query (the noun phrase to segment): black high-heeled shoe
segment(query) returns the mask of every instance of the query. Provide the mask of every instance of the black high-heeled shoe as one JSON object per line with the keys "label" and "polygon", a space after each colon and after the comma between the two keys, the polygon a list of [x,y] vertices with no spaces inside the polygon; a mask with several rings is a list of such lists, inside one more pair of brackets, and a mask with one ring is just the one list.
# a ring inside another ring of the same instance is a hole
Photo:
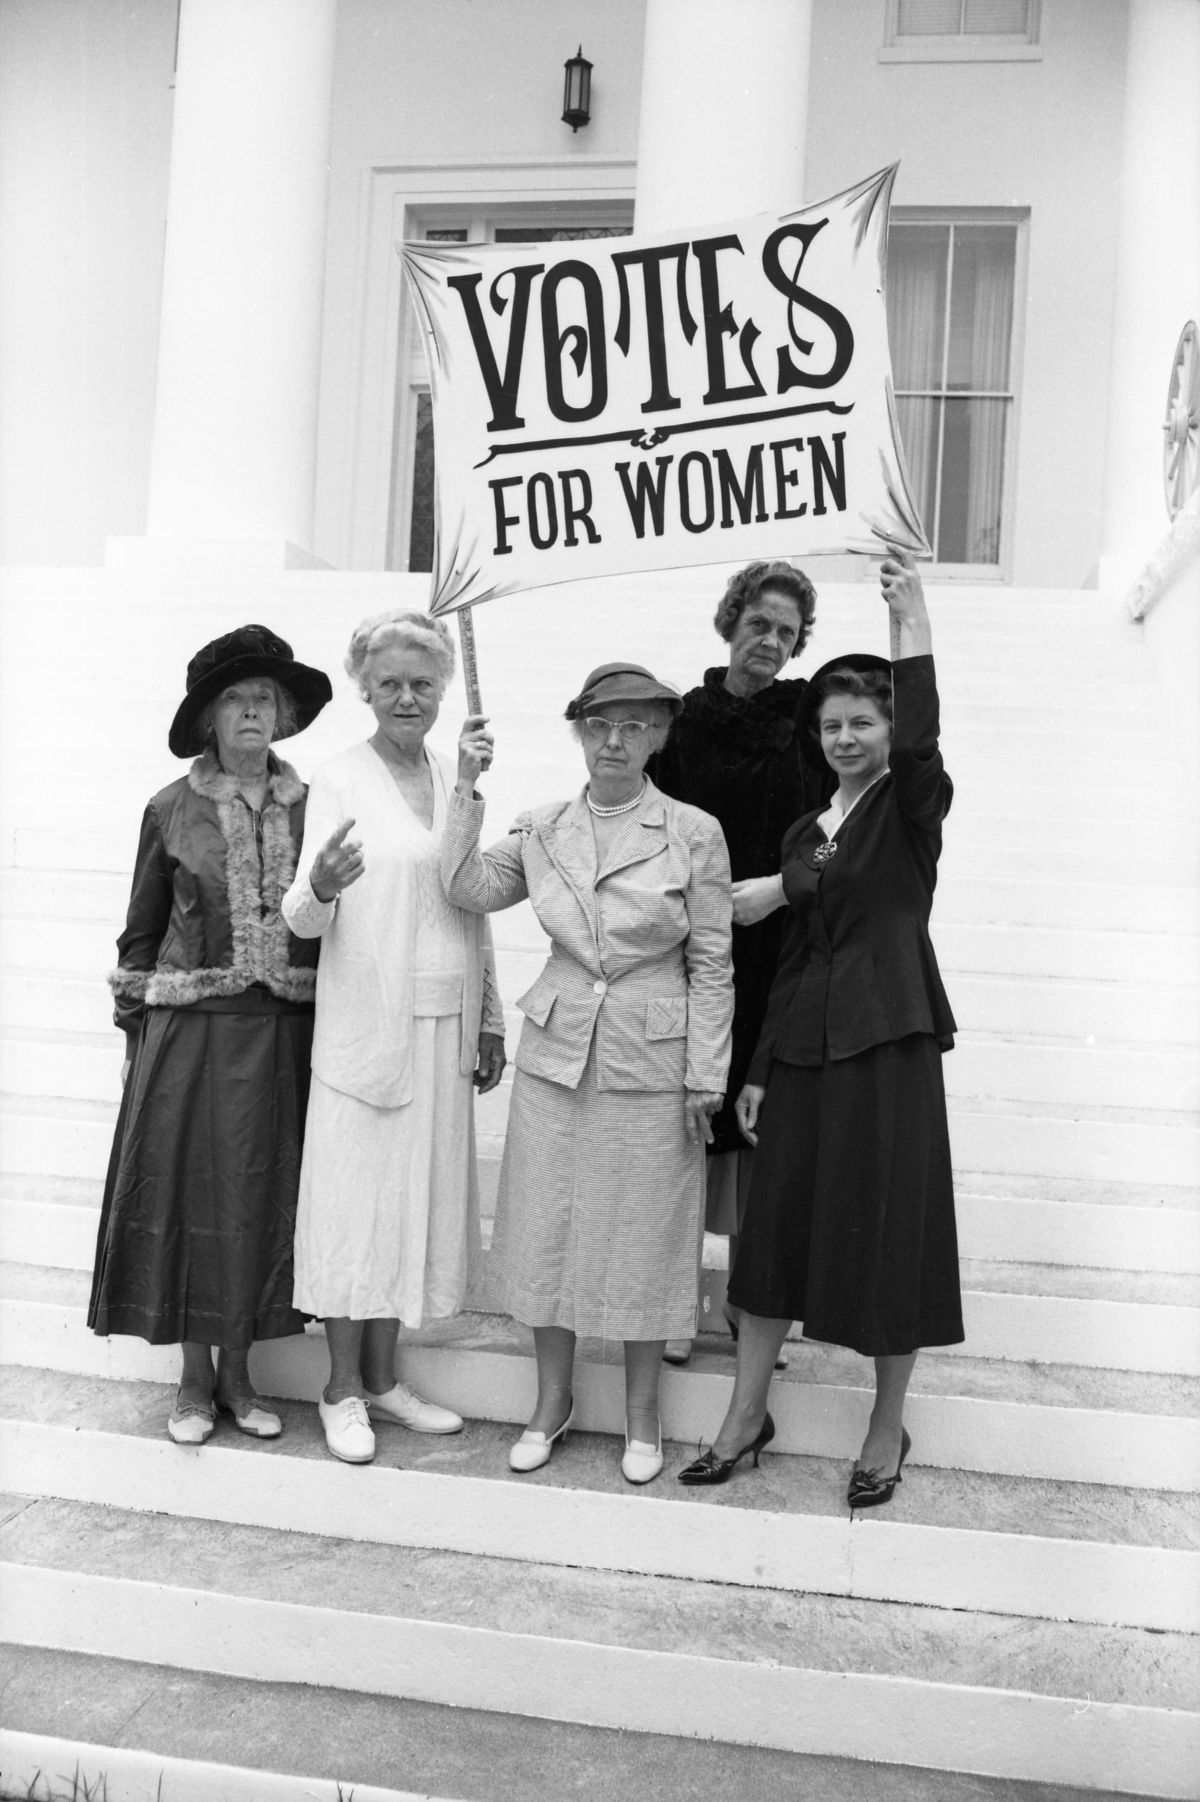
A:
{"label": "black high-heeled shoe", "polygon": [[752,1454],[754,1467],[758,1467],[761,1452],[775,1437],[775,1427],[771,1415],[767,1411],[762,1427],[755,1439],[742,1448],[732,1459],[720,1459],[711,1446],[701,1453],[698,1458],[679,1472],[677,1480],[687,1486],[713,1485],[726,1482],[736,1466],[747,1454]]}
{"label": "black high-heeled shoe", "polygon": [[850,1477],[847,1493],[847,1503],[852,1510],[882,1505],[891,1500],[896,1487],[902,1480],[902,1467],[912,1447],[908,1432],[902,1428],[900,1457],[895,1474],[889,1478],[884,1478],[875,1469],[863,1469],[856,1466]]}

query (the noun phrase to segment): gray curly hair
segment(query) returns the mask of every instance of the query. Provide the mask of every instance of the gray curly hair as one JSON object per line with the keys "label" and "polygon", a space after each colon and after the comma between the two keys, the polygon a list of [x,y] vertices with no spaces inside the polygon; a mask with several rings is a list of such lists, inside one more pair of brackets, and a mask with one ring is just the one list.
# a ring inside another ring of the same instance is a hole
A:
{"label": "gray curly hair", "polygon": [[363,619],[353,631],[343,666],[365,702],[370,698],[365,676],[371,656],[388,645],[410,645],[429,652],[436,658],[441,683],[440,694],[444,693],[455,671],[455,652],[450,632],[442,620],[426,613],[405,609],[390,609]]}

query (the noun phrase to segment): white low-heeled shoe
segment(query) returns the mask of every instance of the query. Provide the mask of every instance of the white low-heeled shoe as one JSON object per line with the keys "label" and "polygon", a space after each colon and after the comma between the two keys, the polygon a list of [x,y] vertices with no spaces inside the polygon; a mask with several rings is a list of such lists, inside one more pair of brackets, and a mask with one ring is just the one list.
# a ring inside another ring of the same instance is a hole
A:
{"label": "white low-heeled shoe", "polygon": [[367,1413],[371,1419],[399,1424],[415,1432],[429,1434],[452,1434],[463,1430],[464,1419],[454,1411],[426,1400],[402,1384],[396,1383],[390,1390],[382,1394],[366,1392]]}
{"label": "white low-heeled shoe", "polygon": [[559,1429],[549,1435],[527,1428],[519,1440],[510,1448],[509,1465],[514,1472],[525,1474],[540,1468],[549,1462],[554,1445],[564,1439],[573,1421],[573,1405]]}
{"label": "white low-heeled shoe", "polygon": [[186,1404],[181,1408],[178,1399],[167,1422],[168,1434],[176,1444],[198,1446],[207,1441],[214,1431],[214,1404],[209,1403],[207,1409],[197,1404]]}
{"label": "white low-heeled shoe", "polygon": [[322,1395],[318,1402],[318,1412],[324,1431],[328,1449],[333,1456],[348,1463],[368,1463],[375,1455],[375,1437],[370,1427],[365,1404],[359,1396],[346,1397],[336,1403],[328,1403]]}
{"label": "white low-heeled shoe", "polygon": [[220,1402],[216,1402],[217,1411],[232,1418],[237,1428],[246,1435],[261,1439],[270,1439],[281,1436],[283,1429],[282,1420],[277,1414],[262,1407],[257,1399],[243,1413],[238,1414],[233,1406]]}
{"label": "white low-heeled shoe", "polygon": [[626,1439],[625,1448],[621,1463],[622,1474],[627,1482],[636,1485],[644,1485],[654,1480],[662,1472],[664,1461],[661,1445],[661,1427],[657,1445]]}

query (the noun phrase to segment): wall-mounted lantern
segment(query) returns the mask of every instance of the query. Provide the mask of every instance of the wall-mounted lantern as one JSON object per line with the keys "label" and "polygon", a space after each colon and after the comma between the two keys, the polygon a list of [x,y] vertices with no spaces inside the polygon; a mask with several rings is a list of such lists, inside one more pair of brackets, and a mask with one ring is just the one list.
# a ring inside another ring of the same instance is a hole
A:
{"label": "wall-mounted lantern", "polygon": [[582,56],[581,45],[575,56],[567,60],[564,66],[565,72],[562,120],[571,126],[573,132],[590,121],[590,90],[592,63]]}

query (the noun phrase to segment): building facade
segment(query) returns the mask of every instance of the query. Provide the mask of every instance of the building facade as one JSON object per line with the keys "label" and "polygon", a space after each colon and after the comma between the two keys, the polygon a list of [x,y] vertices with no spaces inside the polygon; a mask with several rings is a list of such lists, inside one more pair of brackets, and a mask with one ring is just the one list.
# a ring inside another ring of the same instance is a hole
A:
{"label": "building facade", "polygon": [[[1070,589],[1096,585],[1110,557],[1128,574],[1162,536],[1161,423],[1174,341],[1200,302],[1200,151],[1188,101],[1200,68],[1200,6],[1189,0],[632,0],[43,0],[0,0],[4,240],[0,342],[6,400],[0,430],[0,563],[98,565],[112,539],[285,539],[334,569],[417,570],[428,566],[432,459],[426,377],[395,250],[402,238],[571,236],[708,220],[817,200],[897,161],[888,279],[893,361],[907,455],[941,576]],[[575,131],[561,121],[562,65],[579,44],[593,65],[590,123]]]}

